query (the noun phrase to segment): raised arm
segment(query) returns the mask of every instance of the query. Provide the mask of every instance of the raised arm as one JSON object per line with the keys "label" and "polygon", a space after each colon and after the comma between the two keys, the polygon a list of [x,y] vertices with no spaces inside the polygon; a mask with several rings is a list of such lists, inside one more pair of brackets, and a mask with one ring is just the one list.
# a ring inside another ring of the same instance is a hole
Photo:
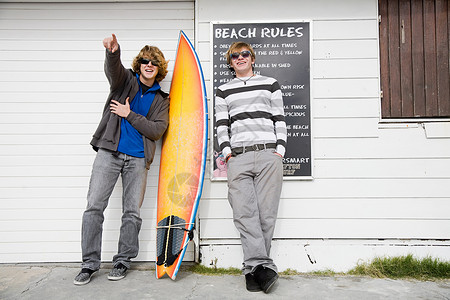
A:
{"label": "raised arm", "polygon": [[115,90],[121,87],[124,83],[126,79],[126,70],[121,61],[120,48],[116,35],[113,33],[111,37],[107,37],[103,40],[103,44],[106,50],[105,57],[105,61],[104,68],[105,74],[109,82],[111,91]]}

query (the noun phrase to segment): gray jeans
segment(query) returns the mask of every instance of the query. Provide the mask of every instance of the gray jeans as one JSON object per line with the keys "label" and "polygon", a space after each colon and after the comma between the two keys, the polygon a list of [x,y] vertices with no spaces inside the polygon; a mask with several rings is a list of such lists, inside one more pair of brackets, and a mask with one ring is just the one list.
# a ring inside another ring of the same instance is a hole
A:
{"label": "gray jeans", "polygon": [[148,171],[145,166],[145,159],[133,157],[122,153],[118,154],[105,150],[99,149],[93,165],[87,198],[87,206],[82,219],[82,268],[87,268],[93,270],[99,270],[101,262],[101,253],[104,212],[119,176],[122,175],[123,192],[122,199],[122,221],[118,246],[118,252],[113,258],[113,265],[115,266],[121,263],[129,268],[132,259],[138,255],[139,247],[138,235],[141,227],[142,221],[140,217],[140,208],[142,204],[145,192]]}
{"label": "gray jeans", "polygon": [[233,210],[233,215],[234,223],[240,234],[244,257],[243,268],[243,273],[246,274],[252,272],[256,266],[261,265],[272,269],[277,272],[277,268],[270,256],[271,243],[277,216],[282,185],[283,175],[282,159],[271,150],[246,152],[230,159],[227,166],[228,190],[228,199]]}

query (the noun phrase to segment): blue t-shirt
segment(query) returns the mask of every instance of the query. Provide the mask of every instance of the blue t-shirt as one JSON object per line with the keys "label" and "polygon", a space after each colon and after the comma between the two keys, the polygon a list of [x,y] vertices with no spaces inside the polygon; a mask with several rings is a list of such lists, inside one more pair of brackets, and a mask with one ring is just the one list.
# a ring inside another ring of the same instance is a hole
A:
{"label": "blue t-shirt", "polygon": [[[121,123],[121,131],[118,149],[119,152],[135,157],[144,158],[144,146],[142,134],[136,129],[124,118],[122,118]],[[139,79],[139,75],[136,74],[137,79],[140,87],[138,92],[130,104],[130,109],[134,112],[143,116],[146,117],[148,113],[157,91],[161,88],[157,81],[144,93],[142,93],[142,87],[141,83]]]}

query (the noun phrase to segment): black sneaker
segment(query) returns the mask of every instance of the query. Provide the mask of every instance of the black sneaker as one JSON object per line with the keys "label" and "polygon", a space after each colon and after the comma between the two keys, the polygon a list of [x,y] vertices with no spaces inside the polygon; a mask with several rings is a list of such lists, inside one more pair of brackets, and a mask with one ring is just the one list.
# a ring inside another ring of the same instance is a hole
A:
{"label": "black sneaker", "polygon": [[246,287],[248,291],[253,292],[257,292],[262,291],[262,290],[260,286],[256,281],[253,275],[254,274],[249,273],[245,275],[246,283]]}
{"label": "black sneaker", "polygon": [[108,279],[113,281],[117,281],[123,279],[126,275],[127,269],[128,268],[121,264],[119,264],[112,269],[108,275]]}
{"label": "black sneaker", "polygon": [[76,285],[84,285],[89,283],[93,274],[97,272],[97,270],[92,270],[85,268],[83,268],[80,272],[75,278],[73,283]]}
{"label": "black sneaker", "polygon": [[254,277],[256,281],[260,286],[262,290],[266,293],[268,293],[277,280],[279,276],[278,275],[275,271],[269,268],[267,268],[261,265],[257,266],[254,272]]}

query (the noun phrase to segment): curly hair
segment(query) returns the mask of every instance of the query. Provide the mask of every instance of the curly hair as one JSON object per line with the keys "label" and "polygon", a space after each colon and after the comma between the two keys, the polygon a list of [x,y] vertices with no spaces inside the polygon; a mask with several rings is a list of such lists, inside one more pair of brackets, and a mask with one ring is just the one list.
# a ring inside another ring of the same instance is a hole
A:
{"label": "curly hair", "polygon": [[250,44],[240,41],[238,42],[236,42],[232,43],[225,55],[227,60],[227,62],[230,66],[231,64],[231,54],[234,52],[238,52],[236,51],[243,48],[247,48],[250,52],[253,59],[255,59],[255,54],[254,50]]}
{"label": "curly hair", "polygon": [[158,47],[146,45],[141,49],[139,53],[134,59],[132,63],[132,70],[140,75],[140,65],[141,67],[140,59],[144,58],[158,61],[158,73],[155,79],[158,82],[162,81],[166,76],[168,72],[168,61],[166,61],[164,56],[162,52]]}

